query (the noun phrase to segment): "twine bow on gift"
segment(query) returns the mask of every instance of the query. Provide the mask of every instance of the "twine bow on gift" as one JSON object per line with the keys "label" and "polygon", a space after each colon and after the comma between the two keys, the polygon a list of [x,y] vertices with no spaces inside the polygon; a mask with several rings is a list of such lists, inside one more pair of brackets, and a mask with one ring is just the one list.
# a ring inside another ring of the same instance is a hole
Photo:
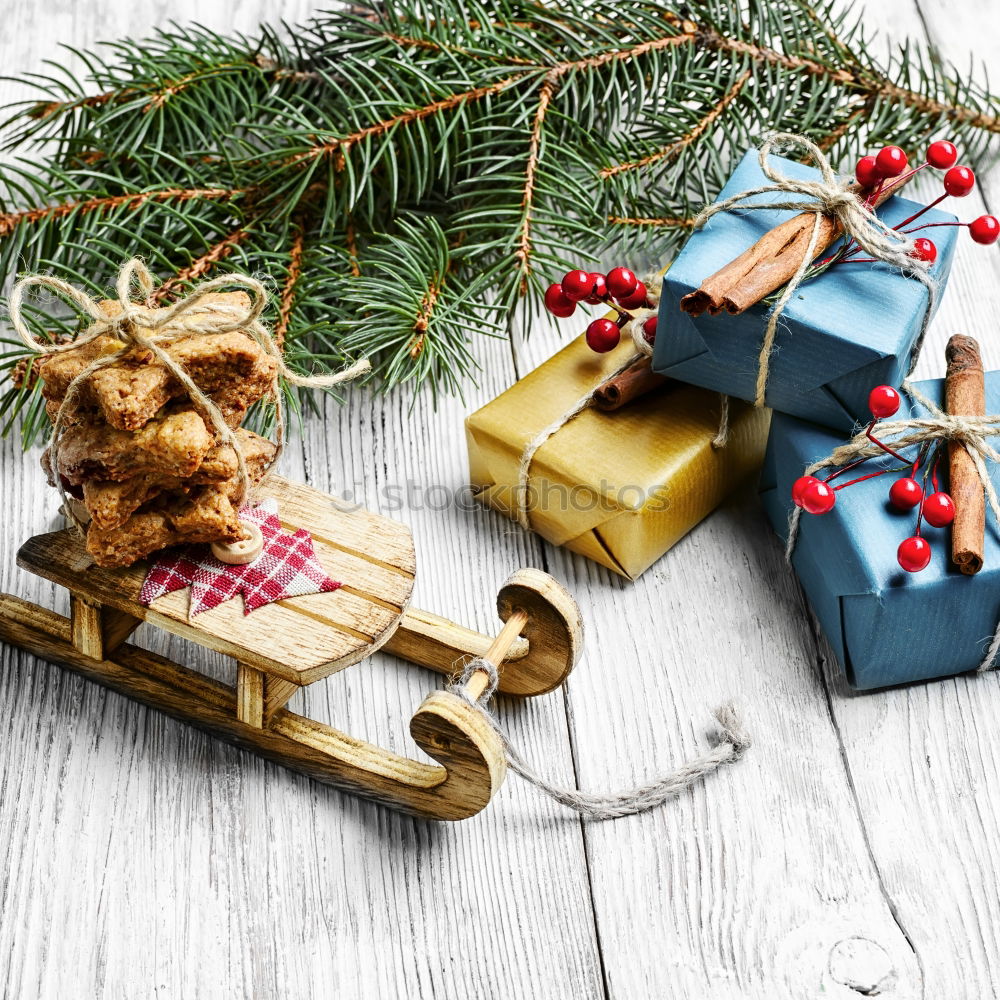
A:
{"label": "twine bow on gift", "polygon": [[[33,275],[20,280],[13,288],[9,303],[10,322],[26,346],[36,354],[53,354],[77,349],[106,334],[122,342],[121,349],[97,358],[70,382],[55,419],[50,447],[50,461],[64,508],[81,533],[85,529],[69,503],[58,467],[58,449],[66,416],[87,379],[96,371],[115,364],[137,346],[150,352],[187,391],[193,404],[211,424],[219,438],[232,448],[237,457],[240,492],[235,505],[239,509],[249,498],[252,486],[241,445],[215,402],[196,383],[165,348],[176,339],[193,336],[211,336],[239,330],[251,336],[277,364],[270,392],[275,408],[276,450],[268,469],[278,460],[285,440],[280,378],[295,386],[326,388],[348,381],[370,372],[370,363],[365,359],[336,374],[303,376],[288,368],[277,345],[260,318],[267,303],[267,292],[261,281],[244,274],[226,274],[199,284],[191,294],[167,307],[151,309],[144,305],[155,289],[153,276],[140,258],[132,258],[121,267],[115,287],[121,312],[109,318],[94,298],[63,280],[49,275]],[[30,287],[43,287],[65,297],[91,319],[91,324],[74,339],[61,345],[35,339],[22,316],[24,295]],[[242,287],[252,295],[248,309],[205,299],[220,289]],[[139,287],[140,302],[131,298],[133,282]]]}
{"label": "twine bow on gift", "polygon": [[[1000,526],[1000,501],[986,462],[1000,463],[1000,453],[987,439],[1000,437],[1000,414],[977,416],[952,415],[944,412],[910,383],[904,383],[904,391],[928,412],[928,416],[879,422],[880,438],[891,442],[892,448],[897,451],[929,441],[954,442],[962,445],[972,460],[990,508]],[[837,448],[828,456],[815,462],[806,468],[803,475],[815,475],[819,470],[844,466],[857,461],[884,455],[884,450],[871,442],[862,429],[847,443]],[[790,562],[798,537],[802,511],[797,505],[789,515],[785,557]],[[978,667],[979,672],[989,669],[1000,650],[1000,625],[999,623],[985,657]]]}
{"label": "twine bow on gift", "polygon": [[[783,290],[769,315],[758,358],[755,405],[764,406],[771,357],[780,318],[787,304],[796,293],[817,253],[823,215],[833,217],[848,240],[853,239],[870,257],[899,269],[903,275],[918,280],[928,288],[929,301],[911,356],[911,370],[919,354],[933,308],[937,286],[930,274],[931,263],[911,256],[915,244],[911,238],[891,228],[876,215],[874,208],[859,199],[850,178],[838,180],[829,160],[819,147],[802,135],[773,131],[766,135],[758,151],[759,168],[771,183],[746,190],[704,208],[694,219],[693,228],[698,229],[718,213],[727,211],[784,210],[816,213],[808,245],[798,268]],[[798,149],[807,155],[820,171],[821,180],[797,179],[787,176],[767,157],[779,147]],[[753,197],[768,193],[784,193],[804,196],[805,200],[747,202]]]}

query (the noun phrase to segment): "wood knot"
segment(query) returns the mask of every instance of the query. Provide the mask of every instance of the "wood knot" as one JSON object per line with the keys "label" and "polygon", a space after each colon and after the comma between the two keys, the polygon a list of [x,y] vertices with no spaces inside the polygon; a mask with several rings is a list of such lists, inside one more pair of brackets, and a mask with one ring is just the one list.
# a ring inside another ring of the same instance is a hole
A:
{"label": "wood knot", "polygon": [[881,996],[893,989],[897,980],[897,973],[890,955],[882,946],[875,942],[860,936],[852,936],[836,942],[831,948],[828,963],[829,974],[834,981],[857,993],[861,996],[872,997]]}

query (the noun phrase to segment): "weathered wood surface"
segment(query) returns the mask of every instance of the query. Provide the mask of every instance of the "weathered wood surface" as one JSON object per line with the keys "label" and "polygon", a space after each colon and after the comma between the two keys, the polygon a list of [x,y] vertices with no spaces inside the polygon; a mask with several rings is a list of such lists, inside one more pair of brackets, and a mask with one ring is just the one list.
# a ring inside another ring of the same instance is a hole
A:
{"label": "weathered wood surface", "polygon": [[[490,513],[441,501],[465,479],[462,416],[554,351],[559,335],[539,330],[513,357],[501,343],[482,342],[483,384],[465,403],[354,398],[343,410],[330,406],[290,448],[282,471],[404,519],[414,528],[419,566],[413,602],[478,629],[495,630],[495,589],[518,564],[545,567],[576,593],[587,624],[585,658],[562,692],[522,705],[502,698],[503,719],[529,758],[559,779],[593,789],[641,779],[695,753],[707,737],[710,707],[727,695],[739,697],[757,741],[747,759],[654,814],[601,826],[580,824],[511,776],[487,812],[455,827],[429,826],[293,776],[10,649],[0,650],[0,683],[5,705],[0,762],[0,839],[7,857],[0,889],[0,993],[12,996],[533,996],[549,998],[706,998],[989,997],[1000,989],[999,762],[992,722],[1000,713],[1000,676],[963,679],[855,697],[844,689],[752,497],[740,498],[712,517],[635,585],[541,544]],[[10,0],[0,45],[8,71],[36,68],[61,38],[81,45],[177,18],[250,29],[261,15],[296,20],[309,3],[246,0],[230,10],[191,1],[80,0],[42,5]],[[295,694],[290,706],[402,753],[413,753],[405,722],[439,679],[384,656]],[[1000,258],[961,239],[955,272],[918,374],[942,374],[944,342],[955,331],[979,337],[987,367],[1000,367]],[[996,66],[1000,19],[991,5],[899,0],[866,6],[869,21],[895,38],[927,36],[962,63],[969,49]],[[15,548],[33,531],[56,526],[54,495],[8,440],[0,446],[6,524],[0,544],[0,587],[67,612],[68,602],[13,568]],[[229,679],[232,665],[142,627],[134,640]],[[1000,170],[962,203],[963,215],[1000,209]]]}

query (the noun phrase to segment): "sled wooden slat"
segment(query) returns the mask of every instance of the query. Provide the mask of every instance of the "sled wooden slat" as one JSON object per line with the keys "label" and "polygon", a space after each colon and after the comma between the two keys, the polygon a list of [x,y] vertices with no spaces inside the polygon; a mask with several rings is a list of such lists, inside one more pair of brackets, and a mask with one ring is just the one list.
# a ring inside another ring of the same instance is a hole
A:
{"label": "sled wooden slat", "polygon": [[335,498],[273,476],[262,493],[277,499],[279,516],[290,530],[303,526],[314,536],[317,558],[331,576],[344,585],[336,592],[285,599],[245,615],[239,597],[188,620],[189,592],[187,588],[157,599],[147,608],[137,601],[148,565],[144,562],[128,569],[105,569],[90,562],[82,540],[72,528],[34,537],[21,547],[18,564],[43,577],[87,596],[86,600],[154,624],[174,634],[235,657],[238,661],[298,685],[308,684],[363,659],[389,639],[398,626],[412,593],[415,558],[411,534],[405,526],[364,510],[346,511],[339,509]]}

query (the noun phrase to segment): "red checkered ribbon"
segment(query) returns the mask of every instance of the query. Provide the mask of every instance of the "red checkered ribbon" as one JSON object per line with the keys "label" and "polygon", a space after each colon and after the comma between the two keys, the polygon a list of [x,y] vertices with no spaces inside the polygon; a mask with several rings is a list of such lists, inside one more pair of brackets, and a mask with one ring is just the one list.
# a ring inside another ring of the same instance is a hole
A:
{"label": "red checkered ribbon", "polygon": [[244,615],[269,603],[290,597],[334,591],[342,585],[328,576],[317,560],[311,535],[302,528],[290,534],[282,529],[275,500],[269,499],[255,507],[240,508],[239,519],[259,526],[263,540],[263,550],[254,561],[245,565],[228,565],[213,557],[208,546],[186,546],[169,552],[156,561],[147,574],[139,598],[141,604],[148,605],[161,596],[191,586],[189,618],[213,608],[243,593]]}

